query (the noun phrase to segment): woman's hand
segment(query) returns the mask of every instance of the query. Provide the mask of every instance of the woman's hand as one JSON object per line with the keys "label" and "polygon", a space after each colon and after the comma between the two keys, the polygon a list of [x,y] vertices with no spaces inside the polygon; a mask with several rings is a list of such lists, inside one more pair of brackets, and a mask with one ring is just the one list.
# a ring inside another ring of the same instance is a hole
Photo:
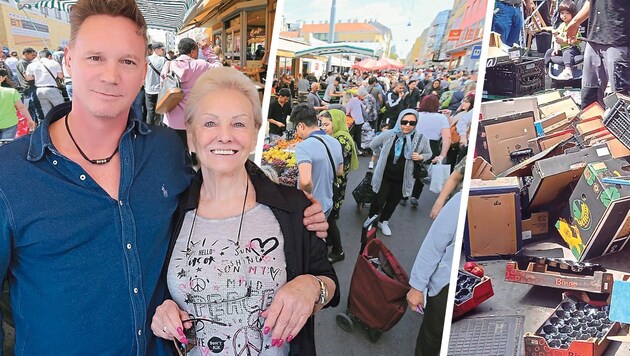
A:
{"label": "woman's hand", "polygon": [[153,334],[161,338],[171,340],[176,339],[184,344],[188,344],[188,342],[183,331],[183,328],[189,329],[192,325],[192,322],[188,321],[182,324],[182,320],[188,320],[189,316],[185,311],[181,310],[173,300],[166,300],[157,308],[152,320],[151,327]]}
{"label": "woman's hand", "polygon": [[414,161],[422,161],[423,159],[422,155],[418,154],[420,153],[414,152],[411,155],[411,159]]}
{"label": "woman's hand", "polygon": [[272,333],[272,346],[281,346],[283,342],[290,342],[297,335],[313,312],[315,303],[318,299],[320,288],[316,279],[310,275],[301,275],[288,282],[278,290],[271,305],[268,309],[261,313],[261,316],[266,319],[263,330],[264,334]]}
{"label": "woman's hand", "polygon": [[411,288],[406,297],[409,308],[413,311],[419,312],[418,311],[420,306],[420,310],[424,308],[424,297],[423,292],[417,290],[413,288]]}
{"label": "woman's hand", "polygon": [[441,164],[443,160],[444,157],[441,155],[437,156],[431,161],[434,164]]}

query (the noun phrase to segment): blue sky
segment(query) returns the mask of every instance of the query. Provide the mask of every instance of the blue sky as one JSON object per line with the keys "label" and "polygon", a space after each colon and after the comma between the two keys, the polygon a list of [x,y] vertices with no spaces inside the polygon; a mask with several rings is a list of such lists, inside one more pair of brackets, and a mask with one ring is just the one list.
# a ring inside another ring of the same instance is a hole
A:
{"label": "blue sky", "polygon": [[[404,58],[410,50],[416,38],[420,36],[423,30],[429,26],[437,13],[444,10],[452,10],[453,0],[400,0],[396,1],[374,0],[336,0],[336,21],[357,18],[361,23],[364,19],[375,19],[392,29],[393,40],[398,55]],[[314,20],[317,24],[320,20],[329,20],[332,0],[318,0],[314,1],[294,0],[284,0],[283,15],[288,22],[303,20],[309,23]],[[411,26],[406,25],[411,21]]]}

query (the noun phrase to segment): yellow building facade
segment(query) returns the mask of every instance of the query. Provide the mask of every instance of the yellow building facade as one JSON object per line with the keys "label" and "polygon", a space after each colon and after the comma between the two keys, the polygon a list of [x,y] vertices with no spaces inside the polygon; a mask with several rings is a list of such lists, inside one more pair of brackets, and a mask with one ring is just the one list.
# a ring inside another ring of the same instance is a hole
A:
{"label": "yellow building facade", "polygon": [[24,48],[31,47],[37,50],[47,47],[52,50],[56,50],[60,46],[66,46],[70,39],[70,33],[69,14],[65,12],[52,9],[28,9],[19,10],[13,1],[7,4],[0,2],[0,44],[18,52],[19,56]]}

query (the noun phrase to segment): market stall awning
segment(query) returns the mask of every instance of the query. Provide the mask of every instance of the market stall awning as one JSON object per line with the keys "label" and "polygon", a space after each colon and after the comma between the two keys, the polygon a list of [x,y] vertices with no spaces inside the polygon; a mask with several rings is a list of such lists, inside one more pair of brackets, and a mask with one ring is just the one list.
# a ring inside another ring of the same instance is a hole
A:
{"label": "market stall awning", "polygon": [[185,32],[194,28],[200,27],[212,20],[216,18],[219,13],[219,8],[221,4],[221,0],[198,0],[196,5],[190,9],[183,20],[183,26],[180,28],[179,33]]}
{"label": "market stall awning", "polygon": [[363,71],[372,71],[392,69],[400,69],[404,68],[404,64],[396,60],[384,57],[380,59],[369,58],[356,63],[352,67],[352,69],[359,69]]}
{"label": "market stall awning", "polygon": [[[135,0],[138,6],[145,18],[148,27],[158,29],[170,31],[178,31],[182,26],[184,17],[188,9],[194,5],[198,0]],[[29,8],[49,8],[69,12],[71,7],[76,4],[77,0],[16,0],[20,8],[24,7]]]}
{"label": "market stall awning", "polygon": [[310,55],[317,56],[328,56],[344,54],[349,55],[353,55],[368,56],[372,57],[375,56],[375,52],[373,49],[351,45],[345,44],[336,44],[332,44],[324,45],[303,50],[295,52],[295,56],[298,57]]}

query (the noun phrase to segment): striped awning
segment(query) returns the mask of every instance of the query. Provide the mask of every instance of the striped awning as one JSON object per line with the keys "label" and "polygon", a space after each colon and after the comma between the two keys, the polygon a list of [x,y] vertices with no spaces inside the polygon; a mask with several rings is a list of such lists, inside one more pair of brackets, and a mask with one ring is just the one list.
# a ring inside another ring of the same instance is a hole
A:
{"label": "striped awning", "polygon": [[[183,26],[183,20],[189,9],[195,5],[199,0],[135,0],[138,6],[145,18],[148,27],[151,28],[177,32]],[[29,8],[49,8],[69,12],[71,8],[78,0],[16,0],[20,8],[24,7]]]}

